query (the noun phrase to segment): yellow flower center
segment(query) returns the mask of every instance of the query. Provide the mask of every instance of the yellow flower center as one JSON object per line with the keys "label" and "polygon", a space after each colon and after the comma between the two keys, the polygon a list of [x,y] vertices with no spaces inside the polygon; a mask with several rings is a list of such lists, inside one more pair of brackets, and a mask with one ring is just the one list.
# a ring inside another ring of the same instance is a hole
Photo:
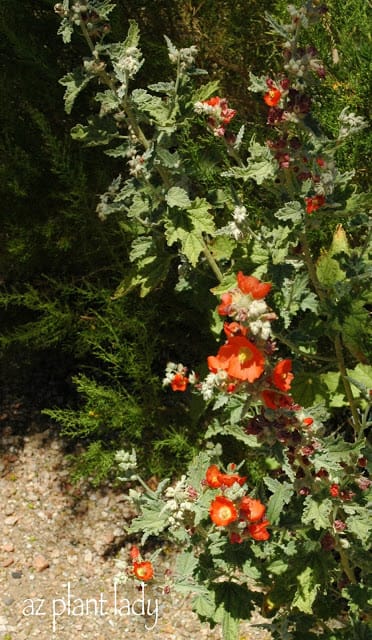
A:
{"label": "yellow flower center", "polygon": [[251,350],[247,347],[243,347],[239,352],[239,353],[238,357],[239,361],[242,365],[246,363],[247,361],[252,359],[252,354]]}

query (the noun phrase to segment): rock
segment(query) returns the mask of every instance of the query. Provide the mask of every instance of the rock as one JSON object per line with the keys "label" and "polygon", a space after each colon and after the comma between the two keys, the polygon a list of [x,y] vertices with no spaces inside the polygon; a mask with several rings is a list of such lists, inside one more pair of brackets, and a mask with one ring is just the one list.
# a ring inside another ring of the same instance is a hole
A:
{"label": "rock", "polygon": [[18,521],[18,516],[11,515],[11,516],[6,517],[4,520],[4,524],[7,526],[14,526]]}
{"label": "rock", "polygon": [[32,565],[34,569],[38,572],[41,572],[48,568],[50,565],[49,561],[42,555],[38,554],[34,556],[34,557]]}
{"label": "rock", "polygon": [[93,558],[93,554],[91,550],[90,549],[86,549],[83,555],[84,563],[91,563]]}
{"label": "rock", "polygon": [[7,542],[2,545],[2,550],[5,552],[9,553],[14,552],[15,548],[15,545],[11,542]]}
{"label": "rock", "polygon": [[102,543],[106,545],[109,545],[113,543],[115,539],[115,534],[113,531],[109,531],[105,533],[102,538]]}
{"label": "rock", "polygon": [[6,516],[10,516],[14,514],[15,509],[15,505],[13,504],[7,504],[4,510],[4,515]]}
{"label": "rock", "polygon": [[7,596],[3,596],[2,599],[3,603],[7,606],[9,606],[15,602],[14,598]]}
{"label": "rock", "polygon": [[10,566],[14,563],[14,558],[12,557],[10,557],[8,558],[2,562],[2,567],[6,568]]}
{"label": "rock", "polygon": [[17,579],[21,579],[23,575],[22,571],[12,571],[11,574],[12,578]]}

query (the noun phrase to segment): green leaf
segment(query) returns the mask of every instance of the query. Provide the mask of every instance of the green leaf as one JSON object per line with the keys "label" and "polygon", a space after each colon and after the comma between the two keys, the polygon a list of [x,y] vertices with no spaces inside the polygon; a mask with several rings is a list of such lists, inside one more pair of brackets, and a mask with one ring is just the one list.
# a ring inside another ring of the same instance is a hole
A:
{"label": "green leaf", "polygon": [[110,116],[105,117],[93,116],[88,119],[88,125],[76,124],[71,130],[71,135],[73,139],[83,142],[87,146],[95,146],[108,144],[108,143],[119,135],[115,122]]}
{"label": "green leaf", "polygon": [[183,232],[183,236],[181,239],[181,249],[187,259],[193,267],[196,267],[198,260],[199,256],[202,252],[204,248],[204,244],[201,237],[195,233],[191,233]]}
{"label": "green leaf", "polygon": [[318,590],[320,586],[316,581],[316,577],[313,568],[309,566],[297,576],[297,589],[292,604],[304,613],[311,615],[314,612],[312,607],[317,595]]}
{"label": "green leaf", "polygon": [[209,210],[212,208],[209,202],[203,198],[196,198],[191,204],[191,206],[187,210],[189,214],[192,225],[194,227],[195,231],[201,234],[207,233],[208,234],[213,234],[215,230],[215,226],[213,217]]}
{"label": "green leaf", "polygon": [[240,620],[249,619],[253,606],[252,600],[250,598],[250,594],[246,586],[237,584],[237,583],[224,581],[214,584],[216,596],[216,605],[223,613],[228,612],[232,618],[238,621]]}
{"label": "green leaf", "polygon": [[306,408],[323,401],[328,401],[329,397],[329,391],[325,382],[319,374],[315,374],[311,372],[304,372],[296,374],[291,386],[291,394],[297,403]]}
{"label": "green leaf", "polygon": [[179,187],[170,188],[165,197],[168,206],[172,207],[176,207],[183,210],[188,209],[191,205],[191,201],[187,193],[183,188]]}
{"label": "green leaf", "polygon": [[358,364],[353,370],[347,369],[348,378],[353,385],[355,387],[365,395],[369,395],[370,391],[372,388],[372,366],[365,364]]}
{"label": "green leaf", "polygon": [[353,534],[357,539],[361,541],[362,545],[367,549],[369,549],[371,542],[371,515],[367,507],[361,507],[355,504],[355,514],[347,517],[346,521],[347,527],[347,531]]}
{"label": "green leaf", "polygon": [[169,111],[167,105],[165,104],[160,96],[153,96],[144,89],[133,89],[131,96],[131,100],[139,111],[147,113],[160,125],[165,125],[169,118]]}
{"label": "green leaf", "polygon": [[213,620],[215,614],[216,608],[215,602],[211,593],[205,588],[204,593],[198,595],[193,599],[192,604],[193,609],[202,620]]}
{"label": "green leaf", "polygon": [[148,85],[148,88],[152,91],[166,94],[167,95],[173,95],[175,87],[175,85],[174,81],[169,81],[171,82],[160,82]]}
{"label": "green leaf", "polygon": [[291,32],[287,25],[281,23],[276,21],[273,17],[272,15],[267,12],[265,12],[265,20],[268,22],[272,29],[273,33],[279,34],[281,36],[286,40],[290,39]]}
{"label": "green leaf", "polygon": [[326,499],[318,502],[310,495],[304,499],[304,508],[302,518],[303,523],[313,526],[316,530],[327,529],[330,527],[330,521],[329,517],[333,507],[333,505],[330,499]]}
{"label": "green leaf", "polygon": [[179,167],[180,163],[180,157],[177,151],[172,153],[166,149],[161,147],[157,147],[156,151],[156,155],[160,160],[163,166],[171,169],[175,169]]}
{"label": "green leaf", "polygon": [[272,493],[268,503],[267,512],[267,516],[271,524],[276,524],[280,521],[280,516],[283,510],[283,506],[289,503],[294,492],[293,485],[287,482],[282,483],[275,479],[266,476],[264,479],[265,484]]}
{"label": "green leaf", "polygon": [[200,102],[208,99],[215,93],[219,90],[220,84],[219,80],[214,80],[201,86],[198,90],[193,93],[192,98],[192,103]]}
{"label": "green leaf", "polygon": [[219,296],[228,291],[237,287],[237,278],[235,273],[229,273],[223,276],[223,280],[217,285],[211,289],[212,293],[216,296]]}
{"label": "green leaf", "polygon": [[139,271],[137,280],[140,285],[140,293],[141,297],[144,297],[158,286],[167,277],[172,259],[170,255],[163,253],[161,254],[147,257],[139,263]]}
{"label": "green leaf", "polygon": [[205,438],[211,438],[217,435],[230,435],[235,439],[245,444],[249,447],[256,448],[262,446],[257,440],[256,436],[247,434],[244,432],[242,428],[235,424],[221,424],[217,421],[215,421],[209,425],[205,434]]}
{"label": "green leaf", "polygon": [[95,99],[101,103],[100,116],[103,116],[111,112],[116,110],[120,104],[120,101],[116,92],[110,89],[96,94]]}
{"label": "green leaf", "polygon": [[360,456],[361,456],[364,445],[365,446],[362,440],[354,443],[346,441],[342,438],[335,438],[334,436],[330,436],[323,439],[323,445],[322,449],[315,452],[312,457],[315,471],[317,472],[322,468],[326,468],[331,475],[334,480],[341,473],[341,463],[353,465]]}
{"label": "green leaf", "polygon": [[266,93],[268,89],[266,79],[267,81],[267,76],[263,75],[259,77],[254,74],[251,72],[249,72],[249,81],[248,90],[252,92],[261,93]]}
{"label": "green leaf", "polygon": [[224,640],[238,640],[239,636],[239,620],[231,615],[228,611],[224,611],[222,623],[222,632]]}
{"label": "green leaf", "polygon": [[168,527],[169,523],[169,512],[165,510],[161,511],[160,501],[154,499],[153,502],[149,503],[142,507],[143,510],[140,516],[136,517],[131,523],[128,529],[128,533],[142,533],[141,544],[144,544],[148,537],[152,535],[158,535]]}
{"label": "green leaf", "polygon": [[59,82],[61,85],[66,87],[64,95],[65,109],[66,113],[70,114],[74,103],[78,95],[87,85],[94,76],[94,75],[88,73],[81,68],[77,68],[70,72],[60,79]]}
{"label": "green leaf", "polygon": [[228,260],[231,256],[233,252],[236,247],[235,241],[231,238],[224,236],[217,236],[208,243],[208,247],[212,256],[213,256],[216,261],[224,260]]}
{"label": "green leaf", "polygon": [[194,571],[198,565],[198,561],[196,557],[191,553],[185,552],[177,555],[175,567],[175,573],[185,578],[193,576]]}
{"label": "green leaf", "polygon": [[65,44],[69,44],[71,41],[71,37],[73,33],[74,29],[74,28],[69,19],[64,18],[61,22],[61,23],[57,31],[57,35],[61,35],[62,39]]}
{"label": "green leaf", "polygon": [[327,387],[329,394],[329,403],[328,403],[330,407],[343,407],[346,403],[345,392],[341,381],[340,372],[335,372],[330,371],[320,375],[320,379]]}
{"label": "green leaf", "polygon": [[285,205],[275,212],[274,216],[280,220],[288,221],[288,220],[295,224],[302,222],[303,220],[304,209],[302,203],[295,201],[289,201]]}
{"label": "green leaf", "polygon": [[316,265],[316,269],[317,277],[321,285],[328,287],[333,287],[336,282],[340,282],[346,278],[346,274],[341,268],[338,262],[335,258],[330,257],[329,253],[323,252],[319,258]]}
{"label": "green leaf", "polygon": [[147,254],[153,246],[153,242],[151,236],[139,236],[132,241],[131,250],[129,256],[131,263],[142,258],[147,255]]}

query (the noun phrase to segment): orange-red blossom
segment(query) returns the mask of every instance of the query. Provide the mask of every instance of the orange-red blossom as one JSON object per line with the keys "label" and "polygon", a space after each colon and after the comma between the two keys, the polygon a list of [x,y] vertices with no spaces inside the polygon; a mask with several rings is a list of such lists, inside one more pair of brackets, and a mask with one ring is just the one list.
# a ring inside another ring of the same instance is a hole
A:
{"label": "orange-red blossom", "polygon": [[153,564],[149,561],[143,561],[141,562],[133,562],[133,573],[137,579],[145,582],[151,580],[154,575]]}
{"label": "orange-red blossom", "polygon": [[277,88],[273,87],[269,89],[269,90],[264,96],[264,100],[266,104],[270,107],[275,107],[279,102],[281,98],[282,94],[282,92]]}
{"label": "orange-red blossom", "polygon": [[211,465],[206,472],[206,482],[210,488],[219,488],[223,486],[230,487],[236,482],[241,486],[243,485],[247,478],[240,476],[237,474],[226,474],[222,473],[216,465]]}
{"label": "orange-red blossom", "polygon": [[236,508],[234,503],[229,499],[223,496],[217,496],[211,503],[209,512],[212,521],[218,526],[226,526],[234,522],[238,519],[238,512]]}
{"label": "orange-red blossom", "polygon": [[258,348],[244,336],[233,336],[228,339],[227,343],[220,348],[216,356],[209,356],[207,361],[210,371],[216,373],[220,370],[224,370],[231,378],[252,383],[260,377],[264,371],[265,365],[265,360],[264,356]]}
{"label": "orange-red blossom", "polygon": [[248,276],[244,275],[240,270],[237,274],[237,282],[238,286],[242,293],[251,295],[253,299],[263,299],[270,291],[273,284],[262,282],[254,276]]}
{"label": "orange-red blossom", "polygon": [[189,382],[189,379],[182,373],[176,373],[173,378],[170,384],[173,391],[179,391],[184,392],[186,389]]}
{"label": "orange-red blossom", "polygon": [[272,373],[272,381],[275,386],[282,391],[287,391],[291,388],[291,383],[294,377],[293,373],[291,371],[292,363],[291,359],[286,359],[277,363]]}

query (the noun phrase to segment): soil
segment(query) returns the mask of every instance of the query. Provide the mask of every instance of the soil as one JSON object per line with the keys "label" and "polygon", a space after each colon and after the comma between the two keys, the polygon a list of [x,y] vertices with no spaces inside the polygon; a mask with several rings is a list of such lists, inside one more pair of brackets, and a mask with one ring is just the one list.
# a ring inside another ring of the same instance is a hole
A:
{"label": "soil", "polygon": [[[164,594],[147,583],[143,588],[130,582],[118,585],[115,579],[119,572],[117,560],[128,556],[132,541],[126,537],[125,525],[133,516],[125,491],[110,484],[94,489],[87,482],[72,483],[70,464],[64,450],[64,444],[50,426],[33,425],[21,435],[4,419],[0,425],[0,576],[0,640],[52,640],[70,640],[74,637],[91,640],[182,640],[221,639],[221,630],[201,624],[191,609],[190,600],[175,593]],[[241,640],[266,640],[271,637],[268,631],[254,625],[264,621],[256,614],[250,622],[241,625]],[[159,565],[164,573],[171,570],[174,558],[172,549],[164,549],[159,557]]]}

